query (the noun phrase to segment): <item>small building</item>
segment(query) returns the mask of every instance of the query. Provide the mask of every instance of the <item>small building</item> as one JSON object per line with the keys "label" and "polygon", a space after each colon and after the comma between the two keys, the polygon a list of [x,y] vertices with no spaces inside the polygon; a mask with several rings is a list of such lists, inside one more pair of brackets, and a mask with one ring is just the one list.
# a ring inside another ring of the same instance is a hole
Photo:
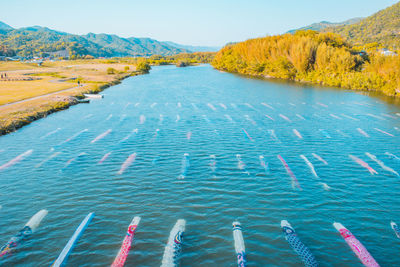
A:
{"label": "small building", "polygon": [[398,54],[385,48],[378,51],[380,52],[380,53],[385,56],[395,56]]}

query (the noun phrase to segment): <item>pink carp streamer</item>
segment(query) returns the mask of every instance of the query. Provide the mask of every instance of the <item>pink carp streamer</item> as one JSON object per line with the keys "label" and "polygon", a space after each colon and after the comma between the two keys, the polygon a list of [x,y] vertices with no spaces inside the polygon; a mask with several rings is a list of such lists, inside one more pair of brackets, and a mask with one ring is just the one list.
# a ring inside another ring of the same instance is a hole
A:
{"label": "pink carp streamer", "polygon": [[125,161],[121,166],[120,171],[119,169],[118,174],[123,174],[126,169],[135,161],[136,157],[136,153],[132,153],[134,154],[129,155],[127,159]]}
{"label": "pink carp streamer", "polygon": [[264,114],[265,116],[266,117],[273,121],[275,121],[273,118],[268,115]]}
{"label": "pink carp streamer", "polygon": [[206,104],[208,105],[208,107],[214,111],[216,111],[216,108],[210,103]]}
{"label": "pink carp streamer", "polygon": [[108,130],[101,134],[91,141],[92,144],[102,139],[108,135],[108,134],[112,132],[112,129],[108,129]]}
{"label": "pink carp streamer", "polygon": [[326,161],[321,157],[315,153],[312,153],[312,154],[316,159],[320,161],[326,165],[328,165],[328,162]]}
{"label": "pink carp streamer", "polygon": [[280,117],[289,122],[291,122],[291,120],[289,118],[282,114],[279,114]]}
{"label": "pink carp streamer", "polygon": [[223,109],[227,110],[227,108],[225,104],[221,103],[219,104]]}
{"label": "pink carp streamer", "polygon": [[187,132],[187,136],[186,134],[187,140],[190,140],[192,135],[192,132],[188,131],[190,132]]}
{"label": "pink carp streamer", "polygon": [[33,150],[31,149],[23,153],[6,163],[0,166],[0,170],[2,170],[12,166],[19,162],[33,153]]}
{"label": "pink carp streamer", "polygon": [[60,145],[61,145],[70,141],[74,139],[80,135],[81,134],[88,131],[88,129],[85,129],[81,131],[68,138],[59,144]]}
{"label": "pink carp streamer", "polygon": [[299,183],[296,177],[284,159],[279,155],[277,155],[278,159],[281,161],[287,172],[291,177],[292,181],[292,187],[294,188],[296,187],[301,190],[300,184]]}
{"label": "pink carp streamer", "polygon": [[242,128],[242,130],[249,140],[253,142],[254,141],[244,128]]}
{"label": "pink carp streamer", "polygon": [[379,265],[364,246],[362,244],[349,230],[340,223],[334,222],[333,225],[339,232],[349,246],[352,250],[357,256],[364,265],[368,267],[379,267]]}
{"label": "pink carp streamer", "polygon": [[394,137],[394,135],[382,130],[378,128],[373,128],[376,130],[380,132],[389,136]]}
{"label": "pink carp streamer", "polygon": [[360,128],[357,128],[358,132],[362,134],[364,136],[368,138],[370,137],[367,133]]}
{"label": "pink carp streamer", "polygon": [[273,107],[265,103],[261,103],[262,105],[266,107],[272,109],[270,110],[275,110]]}
{"label": "pink carp streamer", "polygon": [[136,230],[141,218],[139,217],[134,217],[128,228],[127,232],[119,252],[114,261],[111,267],[123,267],[127,258],[132,245],[132,243],[135,233]]}
{"label": "pink carp streamer", "polygon": [[102,157],[98,163],[99,164],[101,164],[110,156],[111,152],[106,153],[103,157]]}
{"label": "pink carp streamer", "polygon": [[322,103],[318,102],[316,104],[321,106],[327,108],[328,106]]}
{"label": "pink carp streamer", "polygon": [[354,161],[360,165],[368,170],[372,175],[377,174],[379,173],[376,171],[365,162],[359,158],[350,154],[349,157]]}
{"label": "pink carp streamer", "polygon": [[302,139],[304,138],[302,136],[297,129],[293,129],[294,134],[299,138]]}

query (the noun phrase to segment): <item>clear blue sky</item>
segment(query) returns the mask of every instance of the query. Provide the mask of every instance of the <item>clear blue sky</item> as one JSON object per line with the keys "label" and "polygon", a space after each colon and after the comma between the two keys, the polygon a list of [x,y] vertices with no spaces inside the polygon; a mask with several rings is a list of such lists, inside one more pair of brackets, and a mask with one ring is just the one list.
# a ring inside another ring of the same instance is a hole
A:
{"label": "clear blue sky", "polygon": [[58,30],[76,34],[97,33],[110,33],[125,37],[148,37],[163,41],[172,41],[184,44],[221,46],[228,42],[244,40],[250,38],[282,33],[288,30],[324,20],[335,22],[342,21],[355,17],[364,17],[372,14],[399,1],[396,0],[230,0],[106,0],[2,0],[0,4],[0,20],[14,27],[21,27],[37,25],[44,26]]}

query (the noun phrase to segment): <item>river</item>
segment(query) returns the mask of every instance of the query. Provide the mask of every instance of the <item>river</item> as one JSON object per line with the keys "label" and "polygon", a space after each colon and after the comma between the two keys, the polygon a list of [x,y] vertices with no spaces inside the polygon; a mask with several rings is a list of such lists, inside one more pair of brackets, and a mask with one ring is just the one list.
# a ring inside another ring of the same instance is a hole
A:
{"label": "river", "polygon": [[[391,219],[400,223],[400,177],[384,169],[365,153],[369,153],[399,173],[400,161],[389,157],[386,152],[400,156],[400,107],[375,98],[350,91],[252,79],[218,71],[207,65],[193,67],[179,68],[172,66],[154,67],[149,74],[129,78],[103,92],[104,98],[75,106],[42,119],[0,138],[0,166],[32,148],[32,153],[19,162],[0,171],[0,228],[2,244],[19,231],[34,213],[44,208],[49,211],[37,231],[2,263],[6,266],[49,266],[59,254],[78,225],[89,212],[95,212],[95,216],[68,259],[68,266],[106,266],[112,263],[120,247],[128,225],[134,216],[141,216],[133,247],[126,262],[127,266],[159,266],[170,231],[178,218],[187,220],[181,260],[181,266],[236,266],[236,260],[232,232],[232,221],[239,220],[242,225],[249,266],[298,266],[302,263],[286,241],[280,227],[280,220],[288,220],[322,266],[362,266],[331,223],[335,221],[342,223],[359,239],[382,266],[399,266],[399,241],[390,227]],[[379,174],[373,175],[348,155],[362,159]],[[296,178],[289,176],[278,155],[287,163]],[[127,158],[137,153],[130,166],[121,167]],[[185,167],[184,153],[189,153],[189,165]],[[268,171],[260,164],[260,155],[268,166]],[[305,158],[315,167],[314,175]]]}

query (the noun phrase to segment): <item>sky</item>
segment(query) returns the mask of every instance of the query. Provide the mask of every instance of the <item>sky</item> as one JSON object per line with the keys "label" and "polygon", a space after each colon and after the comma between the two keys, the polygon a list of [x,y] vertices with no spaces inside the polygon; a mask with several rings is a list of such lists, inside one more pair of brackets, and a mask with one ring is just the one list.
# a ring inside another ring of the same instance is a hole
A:
{"label": "sky", "polygon": [[163,41],[171,41],[188,45],[221,46],[229,42],[241,41],[251,38],[283,33],[289,30],[322,21],[338,22],[357,17],[366,17],[399,1],[397,0],[245,0],[139,0],[0,0],[0,21],[4,22],[15,28],[38,25],[65,32],[77,34],[98,33],[116,34],[122,37],[147,37]]}

